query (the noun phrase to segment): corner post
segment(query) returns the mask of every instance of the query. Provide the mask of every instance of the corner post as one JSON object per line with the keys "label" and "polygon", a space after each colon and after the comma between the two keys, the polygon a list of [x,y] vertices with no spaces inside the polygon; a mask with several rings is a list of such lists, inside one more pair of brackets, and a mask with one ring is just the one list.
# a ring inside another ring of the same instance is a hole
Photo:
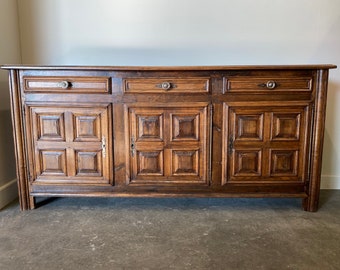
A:
{"label": "corner post", "polygon": [[320,189],[320,185],[322,164],[322,157],[324,137],[325,128],[326,108],[327,95],[328,77],[329,69],[322,69],[317,71],[317,82],[315,92],[315,112],[313,122],[312,134],[313,138],[311,148],[311,153],[310,180],[307,192],[308,197],[303,200],[303,207],[305,211],[314,212],[318,210]]}
{"label": "corner post", "polygon": [[18,75],[18,70],[11,69],[9,72],[10,100],[11,104],[11,111],[14,142],[15,149],[16,169],[18,187],[20,208],[22,210],[27,210],[35,208],[35,202],[34,197],[30,196],[29,188],[29,184],[27,162],[25,148],[25,133],[23,123],[24,119],[23,110],[23,106],[21,98],[20,91]]}

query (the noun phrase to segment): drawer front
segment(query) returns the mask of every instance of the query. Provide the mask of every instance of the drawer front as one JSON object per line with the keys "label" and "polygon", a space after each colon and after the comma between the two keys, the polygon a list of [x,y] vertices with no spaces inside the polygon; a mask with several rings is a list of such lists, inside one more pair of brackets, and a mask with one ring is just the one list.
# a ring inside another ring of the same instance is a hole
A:
{"label": "drawer front", "polygon": [[124,81],[124,92],[127,93],[191,93],[189,94],[198,93],[209,93],[209,78],[196,77],[188,78],[161,78],[126,78]]}
{"label": "drawer front", "polygon": [[229,92],[260,92],[293,91],[301,91],[305,92],[308,91],[312,91],[312,77],[277,77],[240,77],[224,78],[224,93]]}
{"label": "drawer front", "polygon": [[73,93],[109,93],[110,91],[109,77],[24,77],[23,79],[25,92],[50,92]]}

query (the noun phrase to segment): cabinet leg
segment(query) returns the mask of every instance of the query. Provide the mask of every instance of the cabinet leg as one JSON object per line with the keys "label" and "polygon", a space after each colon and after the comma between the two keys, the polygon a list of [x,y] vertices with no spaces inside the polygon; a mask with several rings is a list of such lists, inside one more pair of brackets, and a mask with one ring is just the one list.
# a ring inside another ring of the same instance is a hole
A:
{"label": "cabinet leg", "polygon": [[35,209],[36,205],[36,201],[35,197],[31,196],[30,195],[29,202],[29,208],[30,210]]}
{"label": "cabinet leg", "polygon": [[309,198],[304,198],[302,201],[302,206],[305,211],[312,212],[316,212],[318,209],[318,198],[317,198],[307,197]]}
{"label": "cabinet leg", "polygon": [[23,211],[28,210],[35,209],[36,204],[36,200],[35,197],[28,195],[25,196],[25,195],[19,193],[19,197],[20,209]]}

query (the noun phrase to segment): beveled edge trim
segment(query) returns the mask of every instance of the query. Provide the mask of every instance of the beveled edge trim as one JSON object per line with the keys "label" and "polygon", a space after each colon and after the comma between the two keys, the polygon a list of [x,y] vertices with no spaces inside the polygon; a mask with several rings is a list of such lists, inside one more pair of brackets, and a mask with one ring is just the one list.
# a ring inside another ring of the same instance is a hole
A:
{"label": "beveled edge trim", "polygon": [[204,70],[208,71],[213,70],[263,70],[304,69],[333,69],[338,67],[332,64],[307,64],[305,65],[229,65],[221,65],[213,66],[215,65],[191,66],[85,66],[71,65],[67,66],[51,65],[4,65],[0,66],[3,69],[25,69],[48,70],[95,70],[118,71],[134,71],[138,70],[153,71],[173,71],[177,70],[182,71],[187,70],[191,70],[195,71],[200,70]]}

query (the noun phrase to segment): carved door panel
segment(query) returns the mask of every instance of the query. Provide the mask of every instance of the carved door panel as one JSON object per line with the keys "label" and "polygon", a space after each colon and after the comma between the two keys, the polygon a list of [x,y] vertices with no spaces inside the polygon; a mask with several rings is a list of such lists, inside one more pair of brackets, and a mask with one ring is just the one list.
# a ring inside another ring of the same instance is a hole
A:
{"label": "carved door panel", "polygon": [[207,105],[181,108],[169,106],[170,107],[143,107],[141,106],[128,108],[129,144],[129,148],[130,175],[128,181],[131,184],[154,184],[156,183],[169,185],[181,183],[188,184],[207,184],[207,174],[208,114]]}
{"label": "carved door panel", "polygon": [[61,183],[65,184],[70,183],[112,183],[112,179],[110,171],[110,164],[109,155],[111,142],[109,134],[110,116],[110,106],[106,107],[84,108],[72,108],[59,106],[58,108],[38,107],[29,107],[28,124],[29,128],[28,133],[31,141],[30,148],[30,161],[33,166],[30,166],[30,174],[34,182],[51,183]]}
{"label": "carved door panel", "polygon": [[308,133],[310,129],[309,123],[310,109],[309,105],[301,106],[272,106],[247,108],[240,106],[229,106],[225,105],[224,116],[229,115],[229,120],[225,119],[224,153],[223,166],[224,184],[234,182],[238,183],[245,182],[303,182],[307,180],[308,162],[307,158],[308,148]]}

